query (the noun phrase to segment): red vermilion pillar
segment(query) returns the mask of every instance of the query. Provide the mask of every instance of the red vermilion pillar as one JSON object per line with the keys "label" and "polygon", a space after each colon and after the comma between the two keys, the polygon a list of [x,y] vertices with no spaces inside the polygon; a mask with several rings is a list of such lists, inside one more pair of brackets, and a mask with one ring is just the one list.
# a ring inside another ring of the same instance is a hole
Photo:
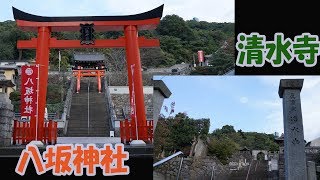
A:
{"label": "red vermilion pillar", "polygon": [[100,70],[97,70],[96,74],[97,73],[98,89],[98,92],[101,93],[101,79],[100,75],[101,77]]}
{"label": "red vermilion pillar", "polygon": [[81,70],[77,70],[77,89],[76,93],[79,93],[80,89],[81,75]]}
{"label": "red vermilion pillar", "polygon": [[[136,120],[138,128],[139,141],[140,140],[142,140],[142,137],[145,137],[145,132],[143,127],[146,123],[146,117],[144,99],[143,88],[142,77],[141,68],[140,53],[138,41],[138,33],[137,28],[136,26],[128,25],[130,26],[125,26],[124,30],[125,38],[126,58],[127,58],[128,80],[129,84],[130,100],[132,97],[132,88],[133,90],[132,83],[132,73],[131,68],[133,64],[134,66],[133,80],[134,82],[134,94],[136,111],[136,115],[137,119]],[[133,105],[130,106],[133,107]]]}
{"label": "red vermilion pillar", "polygon": [[[47,82],[48,78],[49,53],[50,52],[49,45],[49,44],[51,32],[49,27],[39,27],[38,30],[37,46],[36,53],[36,63],[39,64],[39,79],[38,106],[38,124],[37,129],[38,139],[36,140],[42,140],[43,134],[45,108],[46,106]],[[33,127],[35,127],[35,121]]]}

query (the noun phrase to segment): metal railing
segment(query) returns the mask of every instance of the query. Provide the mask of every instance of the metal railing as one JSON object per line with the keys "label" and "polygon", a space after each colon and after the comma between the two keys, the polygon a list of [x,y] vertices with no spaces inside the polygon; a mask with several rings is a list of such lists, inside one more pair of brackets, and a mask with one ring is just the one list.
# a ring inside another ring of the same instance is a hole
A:
{"label": "metal railing", "polygon": [[[48,119],[57,120],[60,118],[58,116],[57,118],[57,113],[48,113]],[[21,113],[16,112],[15,114],[14,112],[14,119],[20,119],[21,117]]]}
{"label": "metal railing", "polygon": [[107,102],[107,108],[106,106],[109,116],[110,116],[109,120],[110,120],[109,124],[111,125],[110,130],[114,131],[115,127],[115,123],[116,117],[115,112],[112,101],[111,96],[109,89],[108,82],[106,76],[104,76],[104,81],[105,95]]}
{"label": "metal railing", "polygon": [[184,153],[180,151],[167,157],[153,164],[153,168],[154,167],[158,166],[170,160],[175,157],[180,155]]}
{"label": "metal railing", "polygon": [[67,131],[68,125],[68,120],[70,116],[70,112],[72,101],[72,99],[73,93],[75,89],[75,82],[76,82],[74,77],[71,77],[71,81],[70,86],[67,92],[66,98],[64,104],[64,108],[61,119],[64,123],[64,127],[63,132],[65,136]]}
{"label": "metal railing", "polygon": [[[167,157],[153,164],[153,168],[158,166],[176,157],[180,155],[183,155],[183,152],[180,151]],[[176,179],[178,180],[180,176],[182,166],[183,160],[185,158],[181,157],[180,164],[179,163],[179,168]]]}

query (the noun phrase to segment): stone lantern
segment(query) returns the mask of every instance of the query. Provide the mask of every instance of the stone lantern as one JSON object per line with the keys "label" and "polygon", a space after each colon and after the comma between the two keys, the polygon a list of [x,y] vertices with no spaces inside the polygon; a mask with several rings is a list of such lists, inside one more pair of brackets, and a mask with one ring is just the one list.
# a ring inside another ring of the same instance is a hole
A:
{"label": "stone lantern", "polygon": [[13,110],[13,106],[11,103],[11,101],[6,93],[6,88],[9,87],[13,87],[16,85],[11,81],[13,80],[7,80],[4,74],[4,70],[0,70],[0,89],[2,89],[2,92],[0,92],[0,147],[9,146],[11,145],[12,129],[13,119],[14,115]]}

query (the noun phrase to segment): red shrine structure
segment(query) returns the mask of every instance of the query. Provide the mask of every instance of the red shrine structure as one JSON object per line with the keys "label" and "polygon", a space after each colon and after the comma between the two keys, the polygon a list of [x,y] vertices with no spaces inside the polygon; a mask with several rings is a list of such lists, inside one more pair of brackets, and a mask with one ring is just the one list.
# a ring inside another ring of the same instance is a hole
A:
{"label": "red shrine structure", "polygon": [[[76,91],[78,94],[80,90],[81,78],[84,77],[96,77],[97,79],[98,88],[98,92],[101,93],[101,79],[105,74],[104,56],[100,57],[103,54],[92,54],[74,53],[74,63],[73,74],[77,79],[77,86]],[[88,57],[86,58],[83,57]]]}
{"label": "red shrine structure", "polygon": [[[147,126],[143,89],[141,67],[139,47],[158,47],[160,44],[158,39],[148,39],[138,36],[138,30],[150,30],[155,29],[160,22],[163,11],[163,5],[152,10],[141,14],[122,16],[91,16],[69,17],[46,17],[29,14],[19,10],[13,7],[13,13],[17,26],[24,31],[31,31],[37,33],[37,37],[30,40],[19,40],[17,44],[18,49],[36,49],[36,62],[39,66],[39,78],[38,101],[37,111],[38,113],[37,122],[35,117],[31,117],[30,124],[31,132],[28,141],[35,140],[43,141],[45,138],[44,130],[45,126],[44,118],[46,103],[47,86],[48,74],[49,56],[50,49],[87,48],[125,48],[126,54],[127,65],[131,107],[132,111],[131,116],[131,122],[136,123],[136,140],[145,140],[144,138],[148,137],[146,128]],[[78,40],[59,40],[51,36],[52,32],[70,31],[77,32],[80,30],[82,37]],[[124,31],[124,36],[117,39],[94,39],[93,32],[103,32],[106,31]],[[83,76],[88,75],[89,71],[83,71],[81,68],[73,71],[79,80]],[[104,75],[101,70],[93,70],[99,82],[100,77]],[[78,91],[81,85],[78,83]]]}

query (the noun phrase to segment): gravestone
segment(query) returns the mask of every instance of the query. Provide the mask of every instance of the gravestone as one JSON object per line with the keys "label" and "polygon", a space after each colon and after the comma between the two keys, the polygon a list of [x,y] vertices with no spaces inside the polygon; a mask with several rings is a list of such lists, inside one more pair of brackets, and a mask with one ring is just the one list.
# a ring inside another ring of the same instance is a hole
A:
{"label": "gravestone", "polygon": [[307,178],[305,147],[303,128],[300,93],[303,85],[303,79],[281,79],[279,87],[279,94],[280,98],[283,98],[283,108],[284,130],[284,145],[285,167],[285,176],[286,180],[306,180]]}
{"label": "gravestone", "polygon": [[315,162],[312,161],[308,161],[307,164],[307,174],[308,180],[317,180],[316,173],[316,167]]}

